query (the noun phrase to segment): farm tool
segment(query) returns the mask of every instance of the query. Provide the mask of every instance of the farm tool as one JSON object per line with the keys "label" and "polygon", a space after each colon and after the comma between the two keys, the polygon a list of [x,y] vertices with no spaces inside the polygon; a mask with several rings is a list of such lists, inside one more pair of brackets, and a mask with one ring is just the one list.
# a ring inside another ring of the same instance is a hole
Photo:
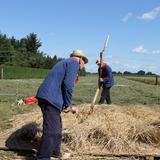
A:
{"label": "farm tool", "polygon": [[101,69],[102,63],[102,58],[103,54],[105,51],[108,44],[109,39],[109,35],[108,35],[105,41],[104,46],[101,52],[100,53],[100,60],[99,71],[98,82],[98,86],[95,94],[90,107],[90,113],[92,113],[94,108],[95,104],[97,98],[102,85],[101,84],[100,80],[102,73],[102,67]]}

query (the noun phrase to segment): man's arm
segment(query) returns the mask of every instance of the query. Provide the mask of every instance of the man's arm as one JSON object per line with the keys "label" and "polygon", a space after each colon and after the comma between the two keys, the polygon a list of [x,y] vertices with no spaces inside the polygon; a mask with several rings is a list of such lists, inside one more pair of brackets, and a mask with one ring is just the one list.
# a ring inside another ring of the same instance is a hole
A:
{"label": "man's arm", "polygon": [[62,86],[62,90],[64,105],[63,103],[64,108],[66,108],[70,106],[71,104],[72,99],[72,95],[74,84],[79,68],[79,64],[74,62],[75,63],[67,63],[65,75],[64,80]]}

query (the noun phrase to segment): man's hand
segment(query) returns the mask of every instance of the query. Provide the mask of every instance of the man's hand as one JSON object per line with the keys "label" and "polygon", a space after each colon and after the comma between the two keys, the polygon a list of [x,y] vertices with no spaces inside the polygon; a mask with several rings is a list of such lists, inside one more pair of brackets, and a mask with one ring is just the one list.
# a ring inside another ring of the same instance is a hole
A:
{"label": "man's hand", "polygon": [[100,82],[103,82],[104,81],[103,78],[100,78]]}
{"label": "man's hand", "polygon": [[71,108],[70,112],[74,114],[76,113],[77,115],[78,111],[78,108],[76,107],[71,107]]}
{"label": "man's hand", "polygon": [[76,107],[66,107],[68,108],[64,109],[65,114],[66,113],[70,112],[74,114],[77,113],[78,113],[78,108]]}

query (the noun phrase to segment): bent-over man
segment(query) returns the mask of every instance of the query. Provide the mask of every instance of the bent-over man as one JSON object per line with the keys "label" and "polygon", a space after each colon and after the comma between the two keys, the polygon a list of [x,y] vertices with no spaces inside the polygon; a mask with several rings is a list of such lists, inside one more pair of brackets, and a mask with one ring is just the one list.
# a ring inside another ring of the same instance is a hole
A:
{"label": "bent-over man", "polygon": [[61,146],[62,131],[61,116],[61,112],[63,111],[68,112],[77,113],[77,108],[71,106],[72,98],[72,94],[74,85],[78,71],[82,69],[84,66],[84,64],[88,63],[88,60],[82,50],[75,50],[70,54],[70,58],[66,59],[63,60],[57,63],[51,70],[39,88],[37,92],[36,98],[38,99],[38,103],[41,109],[43,116],[43,133],[39,151],[37,156],[37,160],[50,160],[51,157],[60,158],[62,155],[60,150]]}

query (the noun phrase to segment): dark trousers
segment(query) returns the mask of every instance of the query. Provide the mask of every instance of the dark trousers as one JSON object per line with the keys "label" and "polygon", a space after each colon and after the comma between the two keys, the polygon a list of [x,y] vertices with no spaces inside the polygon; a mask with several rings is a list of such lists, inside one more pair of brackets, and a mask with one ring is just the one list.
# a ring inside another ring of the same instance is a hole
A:
{"label": "dark trousers", "polygon": [[103,87],[101,95],[99,102],[99,104],[103,104],[105,101],[106,99],[107,104],[111,104],[111,100],[110,91],[110,87]]}
{"label": "dark trousers", "polygon": [[60,111],[48,102],[44,100],[40,99],[39,98],[38,103],[41,109],[43,116],[43,133],[41,141],[40,148],[37,155],[37,159],[40,160],[49,160],[52,155],[54,155],[58,157],[60,156],[60,152],[62,133],[62,128]]}

